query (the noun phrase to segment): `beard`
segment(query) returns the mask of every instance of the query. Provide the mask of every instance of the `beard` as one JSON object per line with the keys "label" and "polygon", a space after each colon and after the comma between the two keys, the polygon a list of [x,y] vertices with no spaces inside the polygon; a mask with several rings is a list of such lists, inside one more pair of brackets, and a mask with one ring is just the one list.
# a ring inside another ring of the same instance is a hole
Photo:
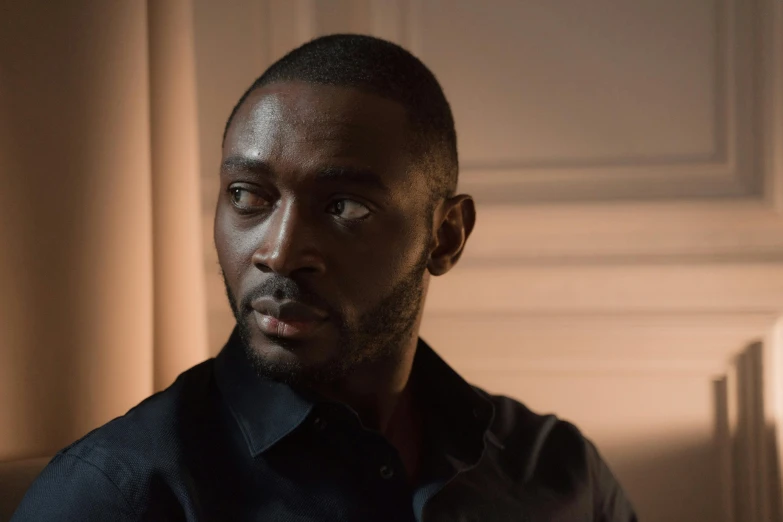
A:
{"label": "beard", "polygon": [[[353,373],[362,366],[383,364],[394,365],[400,360],[405,343],[411,338],[424,301],[424,276],[429,256],[426,247],[416,264],[412,268],[377,305],[361,315],[353,324],[349,324],[341,313],[331,314],[336,320],[338,334],[336,349],[332,350],[333,356],[317,364],[304,364],[298,360],[281,361],[265,356],[252,346],[250,301],[260,296],[272,296],[276,299],[289,299],[317,305],[330,310],[319,297],[305,290],[292,280],[278,275],[271,276],[260,286],[243,298],[242,303],[238,303],[223,274],[228,300],[237,323],[238,332],[246,355],[256,373],[261,377],[293,385],[329,385],[341,380]],[[262,334],[270,342],[295,352],[298,341]]]}

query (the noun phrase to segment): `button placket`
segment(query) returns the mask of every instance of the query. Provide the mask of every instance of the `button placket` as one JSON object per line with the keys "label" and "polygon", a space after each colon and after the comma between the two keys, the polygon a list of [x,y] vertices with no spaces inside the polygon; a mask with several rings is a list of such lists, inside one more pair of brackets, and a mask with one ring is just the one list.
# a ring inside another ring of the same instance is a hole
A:
{"label": "button placket", "polygon": [[323,418],[323,417],[319,415],[314,418],[312,424],[314,429],[318,432],[322,432],[326,429],[326,425],[327,423]]}

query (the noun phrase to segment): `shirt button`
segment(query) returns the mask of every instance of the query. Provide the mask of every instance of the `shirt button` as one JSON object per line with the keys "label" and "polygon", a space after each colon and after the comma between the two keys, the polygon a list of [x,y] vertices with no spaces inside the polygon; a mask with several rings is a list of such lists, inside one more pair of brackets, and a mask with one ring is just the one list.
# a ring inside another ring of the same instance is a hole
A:
{"label": "shirt button", "polygon": [[326,428],[326,422],[322,417],[318,416],[313,421],[313,425],[316,431],[321,432]]}
{"label": "shirt button", "polygon": [[380,476],[384,479],[391,479],[394,475],[394,471],[390,466],[384,465],[380,467]]}

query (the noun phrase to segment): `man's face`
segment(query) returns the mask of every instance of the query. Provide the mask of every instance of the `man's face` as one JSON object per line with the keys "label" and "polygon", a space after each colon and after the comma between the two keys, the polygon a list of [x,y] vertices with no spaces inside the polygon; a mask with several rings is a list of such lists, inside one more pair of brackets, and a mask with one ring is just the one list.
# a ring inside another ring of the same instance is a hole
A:
{"label": "man's face", "polygon": [[239,109],[226,135],[220,176],[221,188],[215,219],[215,241],[229,299],[247,350],[257,369],[268,377],[289,382],[332,383],[366,364],[395,360],[403,347],[415,337],[426,287],[426,270],[432,236],[432,202],[423,174],[414,170],[408,151],[409,133],[405,109],[397,103],[353,89],[293,82],[272,84],[254,91]]}

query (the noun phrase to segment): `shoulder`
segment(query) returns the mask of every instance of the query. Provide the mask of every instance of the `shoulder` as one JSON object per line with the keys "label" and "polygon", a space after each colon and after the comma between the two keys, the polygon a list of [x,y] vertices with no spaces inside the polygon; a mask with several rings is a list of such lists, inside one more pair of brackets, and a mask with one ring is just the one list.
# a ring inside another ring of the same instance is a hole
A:
{"label": "shoulder", "polygon": [[180,425],[191,421],[203,408],[214,393],[212,381],[213,377],[213,358],[195,366],[184,372],[167,388],[145,399],[126,413],[97,428],[61,450],[58,454],[72,455],[89,461],[97,459],[103,454],[109,453],[118,457],[123,454],[143,456],[145,460],[153,460],[176,443],[181,432]]}
{"label": "shoulder", "polygon": [[[170,477],[175,476],[183,464],[182,454],[189,431],[187,427],[199,422],[199,416],[210,415],[209,401],[215,400],[212,372],[213,360],[208,360],[182,373],[170,387],[149,397],[123,415],[96,429],[59,451],[37,479],[26,495],[22,509],[37,513],[48,508],[52,491],[58,491],[62,501],[57,508],[58,513],[82,513],[88,503],[91,509],[109,509],[108,513],[136,513],[148,503],[151,492]],[[94,502],[92,496],[101,491],[100,501]]]}
{"label": "shoulder", "polygon": [[477,388],[477,392],[481,394],[493,404],[495,412],[489,432],[490,439],[503,449],[504,460],[500,464],[513,479],[525,482],[535,478],[555,480],[558,476],[580,476],[585,479],[590,473],[590,468],[595,457],[595,448],[582,434],[576,426],[553,415],[536,413],[520,402],[504,395],[491,395]]}
{"label": "shoulder", "polygon": [[495,454],[500,467],[511,480],[517,483],[534,483],[551,491],[567,492],[582,489],[591,500],[596,520],[609,521],[636,522],[636,516],[633,508],[623,489],[593,443],[574,425],[551,414],[540,414],[532,411],[520,402],[506,396],[489,394],[479,389],[475,389],[493,404],[495,413],[488,436],[498,450]]}

